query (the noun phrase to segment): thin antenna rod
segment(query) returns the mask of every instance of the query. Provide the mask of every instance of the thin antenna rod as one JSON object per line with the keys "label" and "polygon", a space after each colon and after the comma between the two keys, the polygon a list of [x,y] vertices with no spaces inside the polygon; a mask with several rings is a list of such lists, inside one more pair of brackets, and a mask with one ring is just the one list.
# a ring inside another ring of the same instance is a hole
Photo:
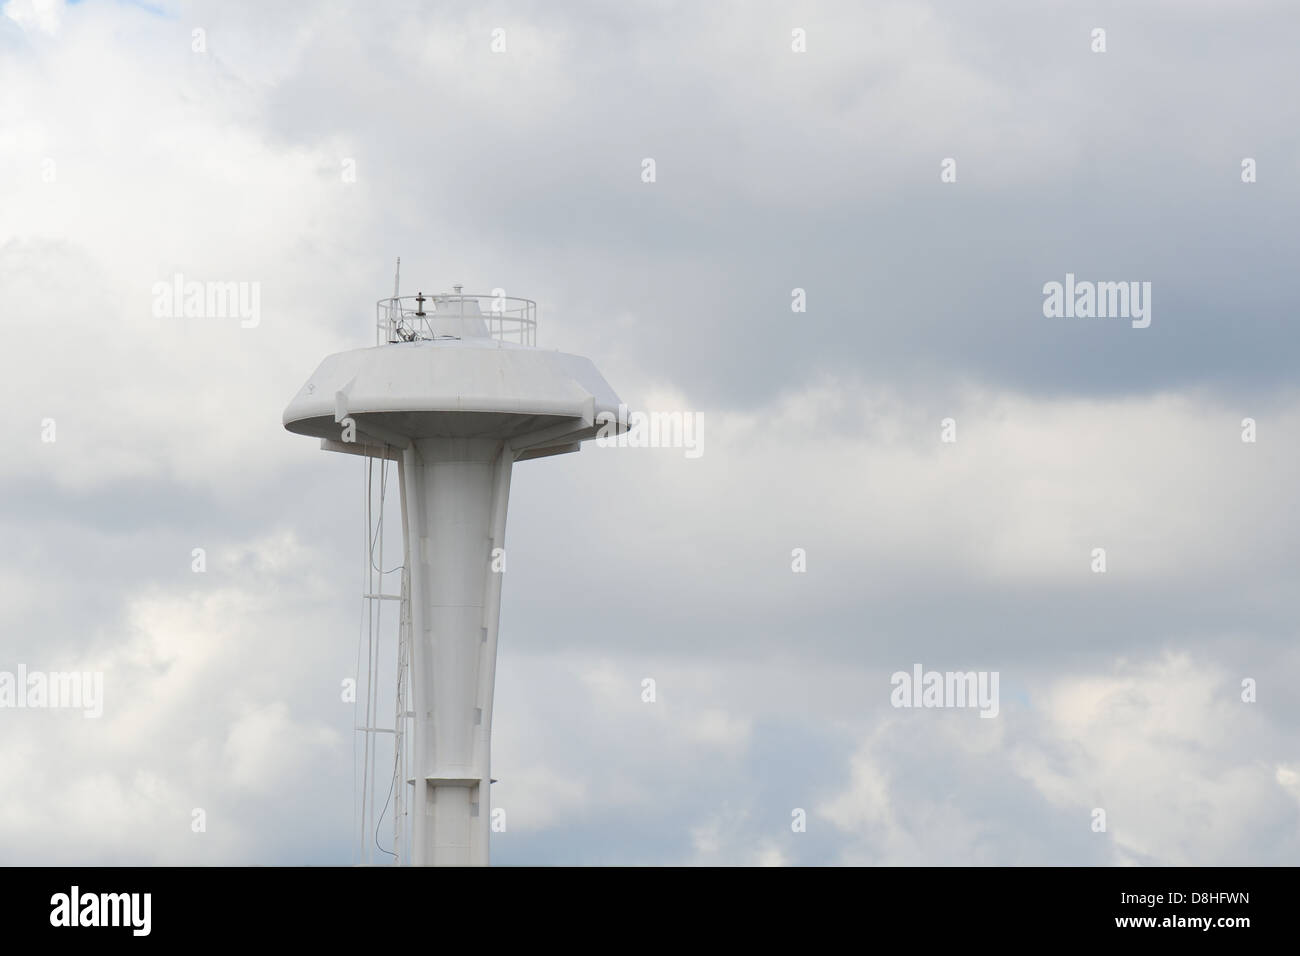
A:
{"label": "thin antenna rod", "polygon": [[400,303],[398,299],[400,292],[400,255],[396,260],[393,297],[388,305],[387,334],[381,338],[380,329],[376,327],[376,345],[380,345],[395,341],[394,335],[400,323]]}

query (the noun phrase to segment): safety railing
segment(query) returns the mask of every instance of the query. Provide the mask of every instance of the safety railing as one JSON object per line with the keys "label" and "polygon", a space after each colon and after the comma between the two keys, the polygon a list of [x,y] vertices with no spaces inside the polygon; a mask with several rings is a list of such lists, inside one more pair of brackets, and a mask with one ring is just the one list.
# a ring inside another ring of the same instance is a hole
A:
{"label": "safety railing", "polygon": [[395,343],[446,338],[460,338],[486,334],[494,339],[530,346],[536,346],[536,303],[532,300],[500,295],[465,294],[457,290],[451,293],[390,297],[377,301],[377,344]]}

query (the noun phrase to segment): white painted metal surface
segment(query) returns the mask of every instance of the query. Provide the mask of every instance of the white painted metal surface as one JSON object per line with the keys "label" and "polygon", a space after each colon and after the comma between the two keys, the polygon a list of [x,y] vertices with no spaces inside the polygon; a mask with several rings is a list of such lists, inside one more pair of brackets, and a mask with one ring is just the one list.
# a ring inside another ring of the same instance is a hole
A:
{"label": "white painted metal surface", "polygon": [[421,339],[470,336],[488,336],[522,345],[536,345],[536,303],[531,300],[497,294],[489,295],[462,293],[458,287],[454,292],[431,295],[399,296],[395,290],[394,296],[377,302],[377,322],[376,345]]}
{"label": "white painted metal surface", "polygon": [[[490,750],[502,573],[493,570],[493,556],[503,554],[510,483],[515,461],[572,451],[598,431],[597,415],[618,413],[619,399],[588,359],[504,340],[503,306],[485,315],[477,297],[457,294],[380,300],[384,344],[328,356],[287,407],[283,421],[289,431],[320,438],[325,449],[398,460],[405,540],[411,734],[411,858],[416,865],[487,865],[491,829]],[[510,300],[529,304],[520,313],[523,343],[535,341],[535,307],[526,300]],[[407,312],[406,300],[419,298],[415,311]]]}

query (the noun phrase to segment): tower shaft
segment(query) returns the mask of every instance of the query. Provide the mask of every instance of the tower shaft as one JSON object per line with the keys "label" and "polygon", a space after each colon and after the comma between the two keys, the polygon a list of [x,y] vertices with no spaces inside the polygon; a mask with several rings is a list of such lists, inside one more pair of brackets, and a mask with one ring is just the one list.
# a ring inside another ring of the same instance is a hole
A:
{"label": "tower shaft", "polygon": [[505,524],[514,455],[506,441],[481,438],[428,438],[412,440],[402,455],[399,478],[402,487],[411,627],[411,673],[413,798],[411,802],[412,861],[417,865],[487,865],[491,816],[490,787],[490,744],[502,570]]}

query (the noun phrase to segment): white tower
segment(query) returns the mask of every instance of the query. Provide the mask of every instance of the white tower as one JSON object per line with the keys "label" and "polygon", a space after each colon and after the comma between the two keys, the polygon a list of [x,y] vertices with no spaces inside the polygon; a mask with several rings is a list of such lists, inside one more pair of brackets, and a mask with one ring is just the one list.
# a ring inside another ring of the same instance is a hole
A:
{"label": "white tower", "polygon": [[282,420],[289,431],[322,439],[322,449],[387,457],[399,463],[410,630],[411,762],[414,790],[411,806],[411,858],[416,865],[487,865],[489,857],[491,728],[502,574],[492,569],[501,566],[512,468],[516,461],[576,451],[603,426],[617,429],[619,400],[588,358],[535,348],[536,306],[531,300],[462,294],[455,293],[380,300],[377,346],[327,356],[286,409]]}

